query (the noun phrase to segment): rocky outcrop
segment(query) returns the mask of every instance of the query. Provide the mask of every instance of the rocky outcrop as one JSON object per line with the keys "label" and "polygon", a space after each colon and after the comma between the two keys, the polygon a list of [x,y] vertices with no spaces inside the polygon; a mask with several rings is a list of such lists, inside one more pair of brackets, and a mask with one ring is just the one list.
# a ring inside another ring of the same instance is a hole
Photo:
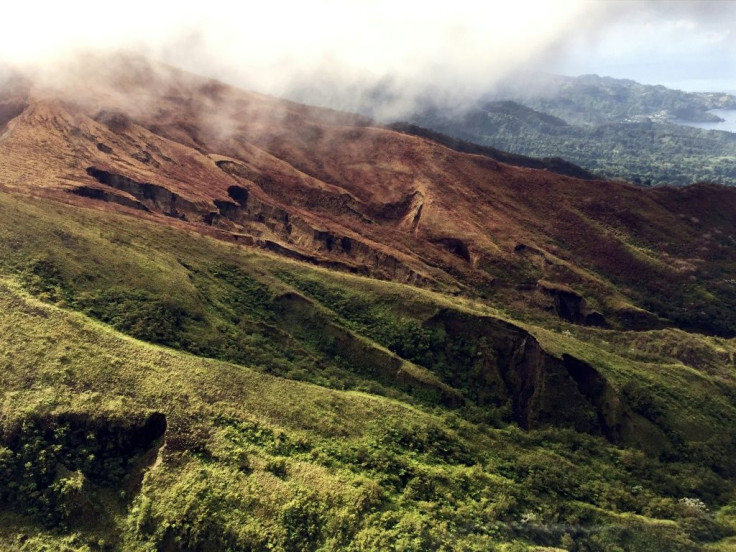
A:
{"label": "rocky outcrop", "polygon": [[229,197],[235,201],[241,208],[247,207],[249,197],[249,193],[247,189],[239,186],[230,186],[228,189],[228,193]]}
{"label": "rocky outcrop", "polygon": [[286,238],[291,233],[290,216],[286,210],[276,205],[264,202],[252,194],[245,188],[237,186],[229,186],[228,191],[231,200],[223,200],[217,199],[213,201],[218,211],[209,219],[205,221],[209,224],[216,224],[224,219],[240,226],[244,226],[253,223],[261,224],[273,232]]}
{"label": "rocky outcrop", "polygon": [[466,398],[481,406],[501,407],[508,410],[512,419],[526,430],[546,426],[568,427],[583,432],[603,436],[615,443],[635,443],[640,428],[646,426],[650,432],[659,433],[648,422],[633,412],[601,373],[589,364],[570,355],[564,355],[560,358],[545,351],[538,341],[524,329],[496,318],[479,316],[448,309],[444,309],[426,321],[424,326],[433,332],[435,364],[447,367],[441,378],[449,385],[462,391]]}
{"label": "rocky outcrop", "polygon": [[261,177],[261,173],[255,170],[250,168],[244,164],[226,160],[220,160],[215,162],[218,167],[224,172],[232,176],[243,178],[250,181],[255,182]]}
{"label": "rocky outcrop", "polygon": [[[94,167],[89,167],[86,172],[102,185],[129,194],[121,195],[101,187],[82,186],[69,190],[73,194],[160,214],[190,222],[199,222],[237,233],[239,241],[264,248],[296,259],[334,268],[416,284],[424,284],[429,280],[415,271],[395,256],[354,237],[342,235],[330,230],[316,228],[302,216],[292,215],[283,207],[263,200],[245,186],[231,185],[227,190],[229,199],[213,199],[212,203],[191,201],[159,185],[137,181],[129,177]],[[224,166],[231,172],[246,171],[245,167],[228,161]],[[248,241],[242,232],[252,236]]]}
{"label": "rocky outcrop", "polygon": [[226,160],[219,160],[214,163],[224,172],[242,181],[244,180],[255,185],[268,196],[278,196],[279,201],[290,205],[294,204],[302,206],[311,210],[322,210],[333,214],[346,215],[359,219],[363,223],[370,224],[374,222],[362,213],[362,206],[358,200],[350,194],[333,189],[326,189],[312,188],[307,190],[299,186],[293,187],[289,196],[284,196],[282,192],[287,186],[268,175],[249,167],[244,164]]}
{"label": "rocky outcrop", "polygon": [[421,210],[425,197],[421,192],[416,191],[407,195],[399,201],[380,204],[371,208],[371,215],[378,220],[385,222],[396,222],[405,219],[413,220],[417,210]]}
{"label": "rocky outcrop", "polygon": [[93,167],[89,167],[86,172],[100,183],[130,194],[149,210],[155,212],[159,212],[167,216],[191,221],[192,214],[199,214],[203,211],[202,207],[161,186],[149,183],[138,182],[128,177]]}
{"label": "rocky outcrop", "polygon": [[432,240],[435,244],[439,245],[454,255],[461,258],[467,263],[471,263],[471,254],[468,245],[462,239],[451,237],[445,237]]}
{"label": "rocky outcrop", "polygon": [[601,327],[605,327],[608,325],[603,315],[588,308],[587,302],[584,297],[567,286],[540,280],[537,287],[545,294],[552,297],[554,302],[553,307],[555,312],[559,318],[577,324]]}
{"label": "rocky outcrop", "polygon": [[99,200],[111,203],[115,203],[127,207],[144,211],[150,211],[147,207],[140,202],[129,197],[114,193],[107,190],[90,186],[80,186],[69,190],[69,193],[90,199]]}

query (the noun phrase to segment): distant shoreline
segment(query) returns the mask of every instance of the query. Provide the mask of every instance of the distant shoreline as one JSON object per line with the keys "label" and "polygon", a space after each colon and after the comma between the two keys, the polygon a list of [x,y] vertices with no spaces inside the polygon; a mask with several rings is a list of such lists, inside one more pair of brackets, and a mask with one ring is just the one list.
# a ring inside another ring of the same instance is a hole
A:
{"label": "distant shoreline", "polygon": [[720,117],[725,120],[721,122],[694,122],[678,120],[673,120],[674,123],[686,126],[709,130],[716,130],[734,133],[736,133],[736,110],[715,109],[710,111],[712,113]]}

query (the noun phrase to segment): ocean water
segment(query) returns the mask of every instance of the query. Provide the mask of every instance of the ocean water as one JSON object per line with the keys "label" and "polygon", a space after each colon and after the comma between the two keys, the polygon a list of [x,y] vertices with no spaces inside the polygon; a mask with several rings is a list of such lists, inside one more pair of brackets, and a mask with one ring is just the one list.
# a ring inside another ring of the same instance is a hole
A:
{"label": "ocean water", "polygon": [[675,122],[682,125],[711,130],[718,130],[736,133],[736,110],[715,109],[710,112],[726,120],[723,122],[689,122],[677,120]]}
{"label": "ocean water", "polygon": [[[730,78],[722,78],[718,79],[693,79],[663,83],[667,88],[677,89],[689,92],[716,92],[736,95],[736,79]],[[677,120],[675,122],[682,125],[709,130],[718,130],[736,133],[736,110],[732,110],[716,109],[711,111],[726,121],[717,123],[709,122],[704,122],[700,123]]]}

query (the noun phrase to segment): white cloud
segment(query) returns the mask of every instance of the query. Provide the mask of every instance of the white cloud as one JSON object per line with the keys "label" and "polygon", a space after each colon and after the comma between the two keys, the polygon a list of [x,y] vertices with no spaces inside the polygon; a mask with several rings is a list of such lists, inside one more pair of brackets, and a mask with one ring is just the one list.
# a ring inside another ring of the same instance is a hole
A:
{"label": "white cloud", "polygon": [[736,2],[643,2],[567,0],[511,0],[503,1],[461,0],[303,0],[172,2],[133,0],[115,3],[98,0],[32,1],[7,3],[3,8],[4,29],[0,34],[0,60],[51,65],[79,48],[105,52],[122,48],[141,51],[185,68],[259,90],[279,93],[293,80],[310,81],[327,76],[349,82],[377,80],[388,76],[405,88],[440,86],[473,92],[488,86],[511,70],[528,65],[571,73],[594,72],[639,78],[654,66],[678,79],[704,59],[726,59],[736,48],[732,30],[736,22]]}
{"label": "white cloud", "polygon": [[181,4],[134,0],[121,3],[81,0],[62,2],[17,2],[4,7],[3,21],[10,22],[0,34],[0,58],[17,62],[48,62],[81,48],[105,51],[120,48],[144,50],[194,69],[231,74],[241,79],[263,82],[267,87],[294,75],[329,70],[351,75],[400,76],[408,80],[461,79],[482,83],[514,66],[538,55],[553,45],[589,6],[582,0],[490,2],[468,0],[438,1],[357,0],[351,1],[322,0],[251,2],[230,2],[222,0]]}

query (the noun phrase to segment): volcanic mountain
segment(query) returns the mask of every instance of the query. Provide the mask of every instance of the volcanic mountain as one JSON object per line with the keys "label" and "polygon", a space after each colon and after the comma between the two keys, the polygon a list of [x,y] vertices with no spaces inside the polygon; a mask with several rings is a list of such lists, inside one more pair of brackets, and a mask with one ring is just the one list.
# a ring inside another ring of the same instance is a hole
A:
{"label": "volcanic mountain", "polygon": [[[736,189],[709,184],[651,189],[594,179],[562,161],[542,169],[500,162],[498,153],[417,129],[387,128],[362,117],[260,95],[139,58],[89,59],[52,73],[7,72],[0,87],[0,255],[5,405],[0,446],[0,467],[10,483],[0,494],[10,512],[0,544],[31,531],[30,543],[64,543],[73,530],[123,549],[389,549],[416,536],[417,550],[511,542],[558,545],[564,536],[589,547],[663,542],[679,550],[728,536],[728,521],[712,521],[704,531],[705,507],[724,508],[734,493],[734,370],[736,318]],[[608,524],[613,533],[604,543],[586,524]],[[597,465],[570,477],[558,466]],[[532,457],[544,448],[551,442],[553,461]],[[529,507],[551,518],[537,525]],[[663,530],[659,519],[675,520]]]}
{"label": "volcanic mountain", "polygon": [[[479,155],[461,154],[437,143],[378,127],[360,116],[309,107],[248,92],[135,58],[111,66],[97,61],[61,82],[34,84],[17,77],[6,82],[2,94],[0,153],[3,159],[2,183],[5,189],[124,212],[272,250],[290,257],[356,273],[457,292],[505,297],[511,305],[550,307],[537,293],[540,289],[557,302],[557,311],[570,320],[585,322],[587,315],[571,304],[583,301],[601,313],[590,320],[637,328],[672,324],[731,335],[736,331],[734,292],[729,281],[736,256],[736,191],[712,185],[647,190],[623,183],[581,180],[549,172],[510,166]],[[719,291],[716,302],[701,299]]]}

